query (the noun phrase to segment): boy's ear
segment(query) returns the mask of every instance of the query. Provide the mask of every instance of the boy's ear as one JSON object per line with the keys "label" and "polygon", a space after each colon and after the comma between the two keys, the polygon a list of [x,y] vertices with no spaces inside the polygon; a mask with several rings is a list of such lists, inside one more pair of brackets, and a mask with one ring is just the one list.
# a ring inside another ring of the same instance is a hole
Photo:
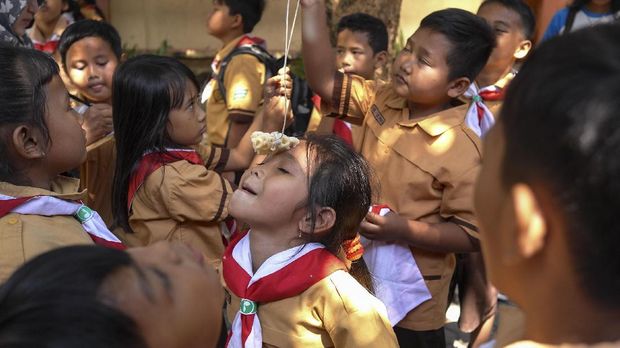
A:
{"label": "boy's ear", "polygon": [[530,186],[523,184],[516,184],[511,191],[511,195],[515,217],[516,241],[516,249],[520,259],[530,259],[544,249],[546,241],[548,223],[541,205],[535,194]]}
{"label": "boy's ear", "polygon": [[63,1],[63,6],[61,11],[64,13],[65,12],[69,10],[69,1],[67,0],[65,1]]}
{"label": "boy's ear", "polygon": [[239,28],[243,29],[243,19],[241,14],[236,14],[235,16],[234,14],[231,24],[231,28],[235,28],[233,29]]}
{"label": "boy's ear", "polygon": [[375,54],[374,57],[374,68],[377,69],[384,66],[386,63],[388,59],[388,55],[387,51],[382,51],[380,52]]}
{"label": "boy's ear", "polygon": [[467,91],[468,87],[470,86],[471,82],[468,78],[464,77],[460,77],[451,81],[449,84],[447,93],[450,98],[456,98],[460,96]]}
{"label": "boy's ear", "polygon": [[525,58],[528,54],[532,47],[532,42],[529,40],[522,40],[519,45],[513,54],[514,58],[518,60]]}
{"label": "boy's ear", "polygon": [[20,125],[13,130],[12,137],[13,146],[17,155],[25,159],[30,160],[41,159],[46,156],[44,147],[47,142],[43,140],[41,132],[28,125]]}
{"label": "boy's ear", "polygon": [[328,207],[319,207],[316,212],[316,219],[315,223],[314,230],[312,229],[312,225],[310,213],[306,214],[306,216],[300,220],[298,227],[301,232],[307,234],[312,234],[315,236],[320,237],[325,234],[329,232],[333,227],[335,223],[336,217],[336,213],[332,208]]}

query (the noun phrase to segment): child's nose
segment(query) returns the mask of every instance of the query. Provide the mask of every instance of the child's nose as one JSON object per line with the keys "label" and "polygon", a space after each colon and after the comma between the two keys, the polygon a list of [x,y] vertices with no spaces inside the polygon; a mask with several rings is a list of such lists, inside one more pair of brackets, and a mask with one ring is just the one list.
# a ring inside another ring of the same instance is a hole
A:
{"label": "child's nose", "polygon": [[405,73],[410,74],[412,70],[414,59],[410,57],[405,57],[401,58],[400,70]]}

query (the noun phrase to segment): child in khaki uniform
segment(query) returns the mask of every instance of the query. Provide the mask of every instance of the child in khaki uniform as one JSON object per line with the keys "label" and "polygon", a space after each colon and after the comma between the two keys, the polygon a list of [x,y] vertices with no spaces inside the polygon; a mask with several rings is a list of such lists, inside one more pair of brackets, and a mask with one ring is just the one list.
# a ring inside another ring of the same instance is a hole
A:
{"label": "child in khaki uniform", "polygon": [[227,248],[223,260],[223,277],[234,300],[228,308],[232,324],[228,347],[291,347],[295,348],[342,347],[397,347],[397,341],[387,317],[385,306],[371,294],[373,290],[372,282],[364,261],[357,231],[360,222],[368,210],[371,199],[370,170],[363,158],[337,137],[310,135],[293,149],[268,156],[264,162],[246,171],[230,202],[230,214],[247,223],[250,228],[249,232],[236,235]]}
{"label": "child in khaki uniform", "polygon": [[[247,54],[234,56],[229,62],[223,79],[226,96],[221,95],[217,80],[213,78],[205,89],[202,99],[206,101],[207,135],[204,143],[222,147],[233,148],[237,145],[249,128],[261,102],[263,86],[266,70],[264,65],[254,56]],[[248,35],[261,18],[265,5],[264,0],[215,0],[213,4],[213,11],[209,16],[207,25],[209,33],[222,42],[223,46],[216,55],[212,64],[213,77],[218,74],[222,60],[227,56],[238,46],[246,44],[253,44],[264,45],[264,40]]]}
{"label": "child in khaki uniform", "polygon": [[463,97],[466,102],[471,103],[467,118],[467,125],[481,137],[490,129],[501,106],[505,90],[516,73],[515,64],[518,60],[523,60],[528,54],[532,46],[531,40],[534,33],[535,23],[535,18],[529,6],[522,0],[486,0],[479,7],[477,15],[485,20],[493,28],[496,35],[497,44],[483,69],[478,75]]}
{"label": "child in khaki uniform", "polygon": [[[114,126],[118,152],[114,179],[113,208],[118,223],[124,230],[120,236],[130,246],[146,246],[160,240],[177,240],[184,241],[204,254],[210,263],[218,265],[224,249],[222,223],[228,216],[228,202],[232,193],[232,185],[217,173],[225,169],[246,169],[254,155],[249,131],[237,148],[231,150],[200,145],[205,129],[205,115],[199,104],[198,83],[190,70],[175,59],[148,55],[134,58],[121,66],[115,76],[114,87]],[[279,109],[278,98],[272,97],[266,109],[269,117],[256,117],[250,130],[254,131],[262,127],[267,131],[274,131],[282,126],[283,111]],[[272,87],[279,84],[279,76],[271,80]]]}
{"label": "child in khaki uniform", "polygon": [[[388,46],[388,37],[386,25],[380,19],[364,13],[356,13],[340,18],[337,28],[337,48],[336,63],[339,69],[346,73],[358,75],[368,80],[373,80],[377,69],[384,66],[388,58],[387,50]],[[318,133],[337,134],[355,147],[361,141],[362,131],[361,127],[344,121],[322,116],[316,130]]]}
{"label": "child in khaki uniform", "polygon": [[[44,53],[32,50],[3,47],[0,51],[2,65],[0,69],[0,104],[3,111],[0,117],[0,152],[2,159],[0,170],[0,280],[4,280],[17,267],[36,255],[61,246],[77,244],[92,244],[95,239],[88,236],[101,232],[112,238],[97,214],[84,207],[80,202],[86,193],[78,191],[79,180],[61,176],[58,174],[79,166],[86,157],[84,133],[78,121],[78,115],[70,108],[68,95],[60,77],[56,63]],[[86,218],[97,224],[93,230],[86,222]]]}
{"label": "child in khaki uniform", "polygon": [[489,26],[481,19],[465,11],[454,9],[439,11],[427,16],[396,58],[392,70],[392,83],[386,86],[337,72],[330,55],[331,49],[325,24],[325,7],[323,1],[303,0],[302,5],[304,13],[302,28],[304,61],[312,89],[322,96],[324,107],[331,107],[332,115],[364,125],[361,152],[375,170],[381,186],[377,203],[387,204],[395,213],[383,217],[370,213],[362,223],[360,232],[369,238],[399,241],[410,245],[414,257],[425,279],[432,298],[409,313],[395,328],[401,346],[445,346],[443,329],[450,282],[455,264],[455,252],[477,251],[479,247],[477,230],[472,205],[472,191],[480,160],[480,146],[478,137],[464,124],[466,105],[450,109],[452,101],[462,95],[486,62],[494,44],[493,34]]}
{"label": "child in khaki uniform", "polygon": [[83,124],[87,137],[87,158],[80,168],[80,178],[82,186],[88,190],[87,203],[99,212],[108,226],[112,226],[113,219],[111,206],[112,194],[112,182],[116,152],[114,135],[112,133],[112,77],[121,59],[122,48],[119,34],[110,24],[92,20],[83,20],[70,25],[60,38],[59,49],[62,65],[71,86],[75,88],[77,92],[74,102],[74,107],[83,117]]}

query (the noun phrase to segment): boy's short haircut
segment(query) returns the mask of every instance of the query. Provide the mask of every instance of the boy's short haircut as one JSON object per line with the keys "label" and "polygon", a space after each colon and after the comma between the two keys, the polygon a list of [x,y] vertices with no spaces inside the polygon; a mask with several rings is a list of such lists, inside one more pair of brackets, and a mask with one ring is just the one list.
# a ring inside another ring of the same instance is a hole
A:
{"label": "boy's short haircut", "polygon": [[617,254],[620,241],[618,212],[620,208],[620,98],[620,40],[620,25],[601,25],[554,38],[541,45],[526,62],[508,90],[501,114],[505,144],[502,167],[502,184],[506,190],[518,182],[529,184],[535,189],[542,188],[555,198],[555,206],[551,208],[562,216],[568,247],[572,256],[572,267],[579,278],[580,286],[592,300],[608,308],[620,309],[620,282],[617,276],[620,272],[620,259]]}
{"label": "boy's short haircut", "polygon": [[120,60],[122,53],[121,39],[117,30],[111,25],[103,21],[87,20],[82,20],[74,23],[65,29],[60,39],[58,49],[60,53],[62,65],[63,65],[66,72],[66,56],[69,49],[74,43],[88,37],[98,37],[107,42],[118,59]]}
{"label": "boy's short haircut", "polygon": [[501,5],[508,9],[513,11],[518,14],[520,18],[522,31],[525,39],[530,40],[532,39],[534,33],[536,22],[535,17],[529,5],[525,1],[521,0],[485,0],[480,6],[480,8],[488,4],[496,3]]}
{"label": "boy's short haircut", "polygon": [[481,18],[467,11],[461,9],[451,8],[434,12],[425,17],[421,22],[420,29],[425,28],[439,33],[445,36],[447,40],[451,43],[452,47],[447,57],[447,64],[450,70],[449,77],[450,80],[462,77],[466,77],[472,82],[485,65],[495,45],[495,36],[490,26]]}
{"label": "boy's short haircut", "polygon": [[388,32],[385,24],[381,19],[367,14],[359,12],[342,17],[338,23],[337,28],[337,33],[339,33],[346,29],[347,29],[353,32],[359,32],[367,34],[369,46],[372,48],[374,54],[378,53],[382,51],[387,51],[388,47]]}
{"label": "boy's short haircut", "polygon": [[215,0],[219,3],[226,5],[229,9],[229,15],[241,15],[243,20],[243,29],[244,33],[248,33],[252,32],[255,26],[260,20],[265,8],[265,0]]}

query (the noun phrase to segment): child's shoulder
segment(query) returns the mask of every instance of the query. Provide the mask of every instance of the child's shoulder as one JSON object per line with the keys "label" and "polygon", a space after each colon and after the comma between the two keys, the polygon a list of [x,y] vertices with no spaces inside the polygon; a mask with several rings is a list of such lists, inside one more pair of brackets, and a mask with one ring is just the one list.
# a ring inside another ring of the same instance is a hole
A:
{"label": "child's shoulder", "polygon": [[13,197],[44,196],[52,196],[64,199],[75,200],[84,199],[86,195],[85,191],[79,191],[80,180],[75,178],[59,175],[52,180],[50,190],[35,187],[15,185],[7,182],[0,182],[0,194]]}
{"label": "child's shoulder", "polygon": [[317,288],[312,290],[321,292],[321,297],[325,297],[325,303],[329,305],[333,311],[335,307],[341,307],[347,314],[358,313],[375,313],[378,311],[385,310],[383,304],[375,297],[370,293],[346,271],[340,270],[333,273],[314,286]]}

